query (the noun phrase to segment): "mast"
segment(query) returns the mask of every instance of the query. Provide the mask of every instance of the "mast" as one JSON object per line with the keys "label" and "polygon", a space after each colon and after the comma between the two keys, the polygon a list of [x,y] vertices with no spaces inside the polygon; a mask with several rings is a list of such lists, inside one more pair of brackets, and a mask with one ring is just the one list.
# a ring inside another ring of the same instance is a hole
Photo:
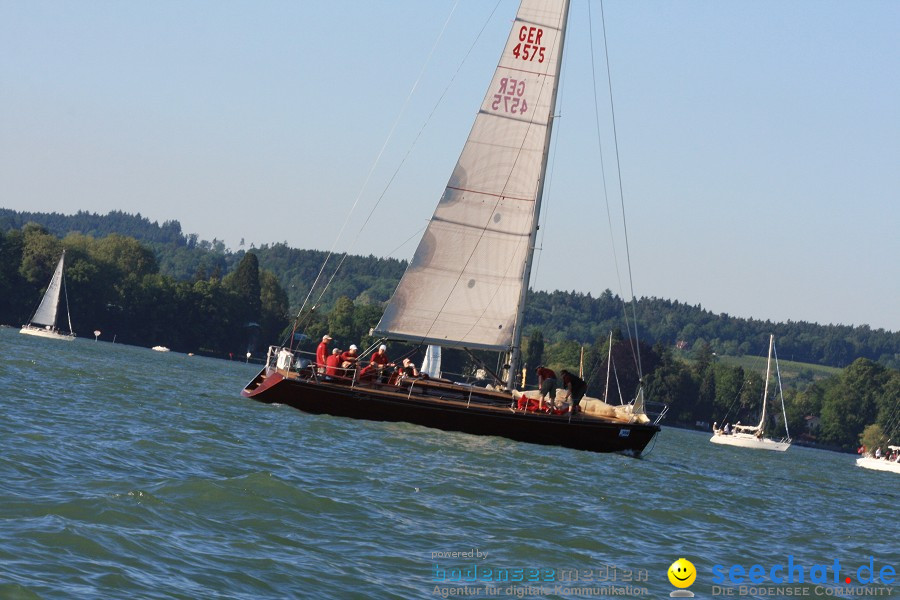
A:
{"label": "mast", "polygon": [[608,394],[611,366],[612,339],[612,330],[610,333],[609,339],[608,360],[608,364],[606,382],[604,394],[604,402],[608,404]]}
{"label": "mast", "polygon": [[771,374],[771,362],[774,343],[774,334],[770,334],[770,341],[768,353],[766,378],[765,382],[764,391],[762,411],[760,423],[757,427],[758,430],[762,431],[765,422],[767,397],[770,376]]}
{"label": "mast", "polygon": [[544,143],[540,173],[539,186],[535,201],[533,219],[523,271],[523,283],[517,306],[516,318],[514,326],[512,346],[510,353],[510,368],[508,372],[507,388],[511,390],[515,387],[516,374],[521,357],[521,341],[524,318],[524,309],[529,285],[540,216],[540,211],[546,176],[550,144],[555,116],[555,110],[559,81],[560,68],[564,47],[566,29],[568,24],[569,0],[564,0],[562,13],[556,71],[557,75],[554,82],[550,105],[550,110],[547,134]]}
{"label": "mast", "polygon": [[[65,281],[65,270],[63,265],[62,277],[61,275],[62,282],[63,292],[65,296],[66,303],[67,317],[69,329],[68,330],[70,334],[74,333],[71,321],[71,316],[68,299],[68,295],[66,286]],[[61,261],[61,263],[64,263],[65,251],[64,249]]]}

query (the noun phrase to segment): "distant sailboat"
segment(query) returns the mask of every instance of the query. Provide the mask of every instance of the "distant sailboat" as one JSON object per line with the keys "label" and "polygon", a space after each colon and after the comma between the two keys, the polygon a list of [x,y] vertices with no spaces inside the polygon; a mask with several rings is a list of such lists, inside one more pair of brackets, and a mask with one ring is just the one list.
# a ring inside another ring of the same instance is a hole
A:
{"label": "distant sailboat", "polygon": [[65,251],[63,251],[49,285],[37,310],[31,320],[20,329],[20,333],[35,336],[60,340],[71,341],[75,339],[71,322],[68,303],[68,297],[66,293],[66,307],[68,327],[68,333],[64,333],[57,328],[60,294],[65,292],[64,267]]}
{"label": "distant sailboat", "polygon": [[[739,424],[735,425],[733,433],[727,433],[720,429],[714,429],[714,434],[709,441],[716,444],[729,445],[747,448],[778,451],[785,451],[792,445],[785,418],[785,427],[787,436],[780,441],[776,441],[764,436],[764,428],[766,420],[766,409],[773,351],[774,347],[774,335],[771,334],[768,354],[766,378],[762,404],[762,412],[759,424],[755,426],[744,426]],[[778,387],[784,412],[784,398],[781,392],[780,373],[778,379]],[[778,371],[776,356],[776,372]]]}

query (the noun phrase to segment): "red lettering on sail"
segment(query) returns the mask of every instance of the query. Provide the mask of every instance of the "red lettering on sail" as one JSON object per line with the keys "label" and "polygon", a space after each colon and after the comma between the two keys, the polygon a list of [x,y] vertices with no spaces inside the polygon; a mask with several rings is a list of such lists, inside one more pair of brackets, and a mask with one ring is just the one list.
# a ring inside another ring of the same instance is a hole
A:
{"label": "red lettering on sail", "polygon": [[519,43],[513,48],[513,54],[515,58],[531,62],[537,58],[537,62],[542,63],[545,57],[545,47],[541,45],[541,40],[543,35],[543,31],[541,27],[527,26],[523,25],[520,29],[518,37]]}

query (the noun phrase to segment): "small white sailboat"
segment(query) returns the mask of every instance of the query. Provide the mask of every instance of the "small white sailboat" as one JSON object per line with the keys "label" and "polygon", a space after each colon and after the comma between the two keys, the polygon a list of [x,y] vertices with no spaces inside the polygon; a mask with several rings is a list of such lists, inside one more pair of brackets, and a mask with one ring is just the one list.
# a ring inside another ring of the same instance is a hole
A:
{"label": "small white sailboat", "polygon": [[64,250],[48,287],[36,312],[30,321],[20,329],[20,333],[40,337],[68,341],[74,340],[76,336],[73,332],[68,302],[68,297],[66,292],[66,307],[68,327],[68,333],[63,332],[57,328],[60,295],[65,292],[64,266],[65,252]]}
{"label": "small white sailboat", "polygon": [[858,458],[856,462],[858,467],[874,470],[892,472],[900,474],[900,446],[891,446],[887,446],[891,454],[896,457],[893,461],[887,457],[876,458],[876,456],[868,455]]}
{"label": "small white sailboat", "polygon": [[[726,433],[724,430],[715,428],[710,442],[717,444],[728,445],[761,450],[786,451],[791,446],[791,440],[787,429],[786,414],[785,423],[786,437],[779,441],[765,437],[764,432],[769,383],[771,375],[771,366],[774,347],[774,335],[770,335],[770,341],[768,354],[766,375],[762,406],[762,412],[759,424],[755,426],[735,425],[733,432]],[[776,355],[776,369],[779,393],[782,405],[782,410],[784,415],[784,400],[781,386],[780,373],[778,369]]]}

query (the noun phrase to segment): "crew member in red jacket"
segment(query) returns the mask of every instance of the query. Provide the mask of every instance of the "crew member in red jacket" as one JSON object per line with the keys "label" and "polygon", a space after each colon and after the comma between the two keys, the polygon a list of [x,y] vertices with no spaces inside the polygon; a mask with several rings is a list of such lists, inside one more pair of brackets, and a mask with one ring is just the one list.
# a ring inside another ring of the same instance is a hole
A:
{"label": "crew member in red jacket", "polygon": [[358,347],[353,343],[346,352],[345,350],[341,355],[341,366],[344,370],[341,375],[347,376],[351,375],[357,366],[358,356]]}
{"label": "crew member in red jacket", "polygon": [[324,373],[326,368],[326,360],[330,353],[328,347],[330,342],[333,338],[327,334],[322,337],[322,340],[318,346],[316,352],[316,367],[319,373]]}
{"label": "crew member in red jacket", "polygon": [[327,378],[336,377],[342,374],[340,367],[341,363],[341,353],[340,349],[336,348],[332,350],[332,354],[327,357],[326,362],[326,369],[325,373]]}

